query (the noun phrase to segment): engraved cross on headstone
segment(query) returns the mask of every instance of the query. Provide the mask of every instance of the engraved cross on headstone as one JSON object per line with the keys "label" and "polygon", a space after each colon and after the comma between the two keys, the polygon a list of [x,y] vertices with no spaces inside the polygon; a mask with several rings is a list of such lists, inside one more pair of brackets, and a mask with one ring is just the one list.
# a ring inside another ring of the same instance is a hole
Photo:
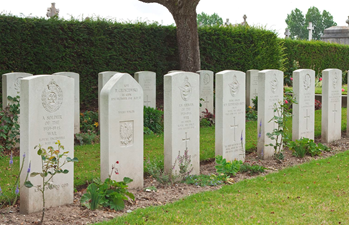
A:
{"label": "engraved cross on headstone", "polygon": [[236,140],[236,132],[235,132],[238,127],[238,126],[235,122],[235,116],[234,119],[234,124],[229,127],[232,129],[234,129],[234,143]]}
{"label": "engraved cross on headstone", "polygon": [[187,137],[187,132],[185,132],[185,138],[181,140],[184,141],[185,141],[186,146],[186,150],[188,150],[188,145],[187,147],[188,141],[191,139]]}
{"label": "engraved cross on headstone", "polygon": [[334,118],[334,123],[336,123],[335,117],[337,116],[335,116],[337,112],[336,108],[336,104],[334,104],[334,109],[332,110]]}
{"label": "engraved cross on headstone", "polygon": [[146,95],[146,100],[144,101],[145,105],[145,106],[150,107],[150,102],[152,101],[148,100],[148,95]]}
{"label": "engraved cross on headstone", "polygon": [[310,116],[307,108],[306,111],[306,116],[305,114],[304,118],[306,121],[306,130],[308,130],[309,129],[308,124],[308,123]]}
{"label": "engraved cross on headstone", "polygon": [[313,25],[312,27],[312,22],[309,22],[309,26],[307,28],[309,32],[309,38],[308,39],[309,41],[312,40],[312,32],[314,29]]}
{"label": "engraved cross on headstone", "polygon": [[51,7],[49,8],[47,8],[47,12],[46,16],[50,18],[53,17],[54,17],[54,16],[59,14],[59,9],[56,9],[55,7],[55,3],[51,3]]}
{"label": "engraved cross on headstone", "polygon": [[243,17],[244,20],[243,25],[247,25],[247,20],[246,22],[247,16],[245,14]]}

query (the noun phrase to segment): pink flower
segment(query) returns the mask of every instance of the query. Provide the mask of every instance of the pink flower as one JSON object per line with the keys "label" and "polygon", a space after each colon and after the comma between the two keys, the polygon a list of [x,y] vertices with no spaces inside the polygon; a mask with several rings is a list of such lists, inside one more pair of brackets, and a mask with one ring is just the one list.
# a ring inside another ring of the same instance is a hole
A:
{"label": "pink flower", "polygon": [[320,76],[319,81],[322,81],[322,78]]}
{"label": "pink flower", "polygon": [[288,104],[288,102],[289,101],[285,100],[285,104]]}
{"label": "pink flower", "polygon": [[346,90],[342,88],[342,92],[344,92]]}
{"label": "pink flower", "polygon": [[293,78],[291,76],[290,80],[293,81]]}

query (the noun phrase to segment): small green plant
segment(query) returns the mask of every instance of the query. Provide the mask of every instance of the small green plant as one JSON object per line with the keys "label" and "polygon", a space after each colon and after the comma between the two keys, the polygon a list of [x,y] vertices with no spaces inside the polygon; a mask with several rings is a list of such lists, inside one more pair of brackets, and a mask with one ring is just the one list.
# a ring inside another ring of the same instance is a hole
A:
{"label": "small green plant", "polygon": [[222,157],[223,156],[217,155],[215,159],[216,159],[216,163],[217,165],[215,166],[216,170],[217,173],[221,175],[223,174],[229,177],[234,176],[235,176],[238,171],[239,173],[240,168],[243,163],[241,160],[226,161],[227,160]]}
{"label": "small green plant", "polygon": [[37,154],[41,157],[42,165],[42,172],[34,172],[30,173],[31,167],[31,162],[29,163],[29,167],[27,171],[27,175],[24,183],[24,187],[31,188],[34,186],[28,179],[29,172],[31,177],[39,176],[42,177],[42,184],[36,186],[38,190],[42,193],[42,198],[43,204],[42,215],[41,219],[40,224],[44,224],[43,223],[45,212],[45,192],[46,188],[51,189],[55,188],[55,185],[50,182],[56,174],[66,174],[70,172],[66,169],[63,169],[63,167],[66,163],[73,162],[78,162],[78,160],[75,156],[74,158],[67,157],[68,151],[61,153],[61,150],[64,150],[64,146],[62,146],[59,140],[54,144],[58,144],[58,149],[56,150],[51,146],[46,149],[42,148],[40,144],[34,147],[34,149],[38,148]]}
{"label": "small green plant", "polygon": [[89,131],[86,133],[79,133],[75,134],[75,143],[80,144],[78,145],[89,144],[94,144],[99,143],[99,136],[94,132]]}
{"label": "small green plant", "polygon": [[98,135],[99,133],[98,113],[99,112],[89,111],[85,111],[84,113],[80,113],[80,132],[83,133],[94,133]]}
{"label": "small green plant", "polygon": [[163,131],[163,111],[155,109],[151,107],[148,107],[144,106],[144,127],[146,127],[150,129],[153,133],[162,133]]}
{"label": "small green plant", "polygon": [[14,97],[8,96],[8,98],[11,102],[11,104],[7,105],[5,108],[0,111],[0,158],[1,156],[3,151],[6,150],[11,150],[17,145],[15,144],[19,142],[19,129],[20,129],[18,121],[18,116],[20,112],[19,97],[19,96]]}
{"label": "small green plant", "polygon": [[266,168],[262,166],[255,164],[243,163],[240,168],[240,171],[238,172],[246,173],[250,174],[250,175],[262,173],[264,172]]}
{"label": "small green plant", "polygon": [[214,116],[213,114],[209,112],[207,108],[204,109],[206,110],[202,112],[202,116],[200,118],[200,127],[206,127],[213,126],[214,124]]}
{"label": "small green plant", "polygon": [[287,95],[283,96],[285,97],[284,102],[278,102],[280,103],[274,105],[274,114],[273,118],[269,121],[267,122],[274,122],[277,126],[270,134],[268,131],[267,135],[271,140],[275,140],[275,143],[271,143],[266,146],[273,146],[274,150],[274,155],[275,159],[279,160],[283,160],[284,158],[283,154],[282,149],[283,144],[288,142],[289,140],[288,132],[288,128],[286,125],[288,120],[292,115],[292,104],[297,104],[297,103],[292,97],[292,96]]}
{"label": "small green plant", "polygon": [[218,175],[218,176],[213,174],[209,175],[199,174],[201,175],[190,175],[185,178],[182,182],[188,184],[202,187],[209,186],[216,186],[224,184],[224,183],[226,180],[226,176],[224,175]]}
{"label": "small green plant", "polygon": [[316,144],[312,139],[306,138],[301,138],[301,139],[294,141],[290,141],[288,145],[289,149],[293,151],[293,155],[299,158],[303,158],[306,155],[314,156],[321,155],[323,151],[330,151],[330,148],[326,146],[321,143]]}
{"label": "small green plant", "polygon": [[248,106],[247,108],[246,106],[246,120],[249,121],[256,121],[258,118],[258,112],[255,110],[254,109],[252,106]]}
{"label": "small green plant", "polygon": [[124,201],[130,199],[134,200],[134,195],[127,190],[128,186],[133,180],[125,176],[122,181],[117,182],[117,181],[111,179],[111,176],[113,173],[118,174],[118,170],[115,166],[120,163],[116,160],[116,164],[113,165],[111,172],[108,178],[103,182],[99,179],[94,179],[94,183],[91,183],[87,188],[87,192],[82,196],[80,201],[82,205],[92,210],[96,209],[100,206],[109,208],[115,210],[122,210],[126,207]]}
{"label": "small green plant", "polygon": [[[165,185],[168,184],[172,184],[177,183],[182,181],[188,176],[189,176],[193,169],[191,162],[191,157],[192,156],[188,155],[188,150],[185,150],[183,156],[180,155],[180,151],[172,167],[172,169],[171,173],[168,173],[164,171],[163,163],[158,163],[164,161],[152,160],[153,161],[148,160],[145,164],[145,170],[149,175],[153,177],[160,183]],[[178,167],[179,171],[176,170],[177,166],[178,163]]]}

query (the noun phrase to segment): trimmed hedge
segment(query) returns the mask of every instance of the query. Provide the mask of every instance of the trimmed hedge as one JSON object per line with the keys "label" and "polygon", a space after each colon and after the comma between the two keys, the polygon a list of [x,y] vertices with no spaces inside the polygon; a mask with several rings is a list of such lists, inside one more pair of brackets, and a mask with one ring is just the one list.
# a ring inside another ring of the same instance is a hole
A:
{"label": "trimmed hedge", "polygon": [[[280,43],[281,43],[285,46],[284,52],[288,59],[286,66],[287,70],[284,72],[287,77],[293,74],[292,73],[294,68],[293,63],[295,61],[299,62],[299,68],[309,68],[315,70],[315,74],[320,74],[322,70],[329,68],[335,68],[340,69],[344,72],[348,70],[349,66],[349,45],[343,45],[318,41],[295,40],[287,39],[280,39]],[[343,80],[343,83],[346,83],[346,75]]]}
{"label": "trimmed hedge", "polygon": [[[0,15],[0,74],[16,71],[37,74],[50,74],[62,71],[72,71],[80,74],[81,109],[93,110],[97,108],[97,87],[98,83],[97,74],[102,71],[118,71],[133,74],[138,71],[147,70],[156,72],[157,78],[158,98],[162,99],[163,76],[167,71],[179,69],[178,52],[176,38],[176,28],[172,26],[161,26],[154,24],[139,23],[135,24],[122,24],[105,20],[87,21],[35,18],[20,18],[12,16]],[[203,27],[199,28],[201,63],[201,68],[217,72],[229,69],[245,71],[252,69],[280,69],[289,74],[293,60],[298,60],[302,68],[314,68],[317,72],[330,67],[344,70],[349,68],[349,61],[345,61],[349,54],[349,47],[340,45],[317,42],[298,41],[278,39],[274,32],[246,26],[236,26],[234,27]]]}

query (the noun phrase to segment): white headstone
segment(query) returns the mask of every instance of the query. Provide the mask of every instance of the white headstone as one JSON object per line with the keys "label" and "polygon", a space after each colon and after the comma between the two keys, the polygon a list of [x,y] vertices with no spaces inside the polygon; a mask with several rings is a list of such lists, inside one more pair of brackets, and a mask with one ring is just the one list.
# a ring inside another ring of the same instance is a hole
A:
{"label": "white headstone", "polygon": [[214,74],[212,71],[206,70],[200,70],[196,72],[200,75],[200,101],[201,105],[200,110],[201,116],[205,115],[206,109],[210,113],[214,115],[213,98],[214,87],[213,89],[214,81]]}
{"label": "white headstone", "polygon": [[143,89],[144,99],[144,106],[149,107],[156,109],[156,74],[155,72],[147,71],[139,71],[141,72],[136,72],[134,76],[135,80],[140,84]]}
{"label": "white headstone", "polygon": [[[104,180],[109,177],[113,166],[115,166],[119,174],[112,173],[111,179],[118,181],[122,181],[124,177],[128,177],[134,180],[129,185],[130,188],[143,188],[143,92],[142,88],[131,75],[124,73],[117,73],[105,84],[101,92],[101,124],[100,129],[101,167],[101,179]],[[117,160],[120,164],[115,164]]]}
{"label": "white headstone", "polygon": [[284,75],[282,71],[276,70],[261,70],[258,75],[258,119],[257,130],[258,140],[257,149],[257,153],[260,158],[265,159],[272,158],[275,152],[273,146],[265,146],[271,143],[275,144],[275,140],[271,140],[267,135],[267,133],[272,133],[274,129],[278,129],[277,124],[272,120],[274,116],[274,111],[275,107],[279,107],[279,103],[283,104],[283,81]]}
{"label": "white headstone", "polygon": [[246,104],[247,108],[249,106],[253,107],[254,105],[252,99],[254,99],[257,95],[258,97],[258,74],[259,70],[248,70],[246,74]]}
{"label": "white headstone", "polygon": [[100,93],[103,87],[109,80],[112,76],[120,72],[112,71],[103,71],[105,72],[100,72],[98,75],[98,113],[99,125],[100,123]]}
{"label": "white headstone", "polygon": [[53,74],[54,75],[60,75],[69,77],[74,79],[74,133],[80,133],[80,94],[79,79],[79,75],[78,73],[70,72],[58,72]]}
{"label": "white headstone", "polygon": [[292,128],[292,139],[293,141],[303,138],[301,137],[312,139],[314,139],[314,127],[315,95],[315,71],[310,69],[301,69],[293,71],[293,89],[294,97],[298,104],[293,104],[292,111],[293,109]]}
{"label": "white headstone", "polygon": [[245,104],[245,73],[240,71],[226,70],[216,74],[216,89],[215,96],[216,100],[215,133],[215,154],[223,156],[227,161],[238,160],[244,161],[245,157],[245,123],[246,119]]}
{"label": "white headstone", "polygon": [[[31,161],[31,172],[42,172],[42,167],[41,158],[34,147],[40,144],[44,148],[51,146],[56,150],[58,146],[54,144],[59,139],[65,151],[69,151],[68,156],[74,158],[74,109],[72,106],[74,103],[74,79],[63,76],[38,75],[30,77],[23,78],[21,82],[21,97],[20,102],[21,110],[20,114],[21,118],[20,127],[20,161],[22,165],[23,154],[27,154],[26,155],[20,179],[23,185],[26,177],[26,171]],[[70,170],[68,174],[56,174],[51,182],[56,186],[52,189],[45,190],[46,208],[69,204],[73,203],[74,195],[74,163],[67,163],[62,169]],[[42,179],[39,175],[35,177],[30,177],[30,180],[35,187],[28,188],[21,185],[20,192],[20,211],[25,214],[40,211],[42,210],[42,197],[41,193],[35,186],[42,185]]]}
{"label": "white headstone", "polygon": [[174,73],[170,73],[164,76],[164,158],[164,168],[167,173],[173,173],[178,170],[178,162],[174,171],[172,169],[179,154],[183,156],[186,149],[191,159],[193,170],[192,174],[200,174],[200,142],[199,138],[200,134],[199,113],[199,74],[188,72],[176,72]]}
{"label": "white headstone", "polygon": [[341,139],[341,115],[342,95],[341,91],[342,87],[342,71],[338,69],[327,69],[322,71],[322,104],[321,137],[323,142],[328,143],[336,140]]}
{"label": "white headstone", "polygon": [[2,106],[4,109],[7,105],[11,104],[10,103],[7,97],[9,96],[13,97],[20,96],[20,82],[22,78],[30,76],[34,76],[32,74],[20,72],[15,72],[11,73],[7,73],[2,75]]}

